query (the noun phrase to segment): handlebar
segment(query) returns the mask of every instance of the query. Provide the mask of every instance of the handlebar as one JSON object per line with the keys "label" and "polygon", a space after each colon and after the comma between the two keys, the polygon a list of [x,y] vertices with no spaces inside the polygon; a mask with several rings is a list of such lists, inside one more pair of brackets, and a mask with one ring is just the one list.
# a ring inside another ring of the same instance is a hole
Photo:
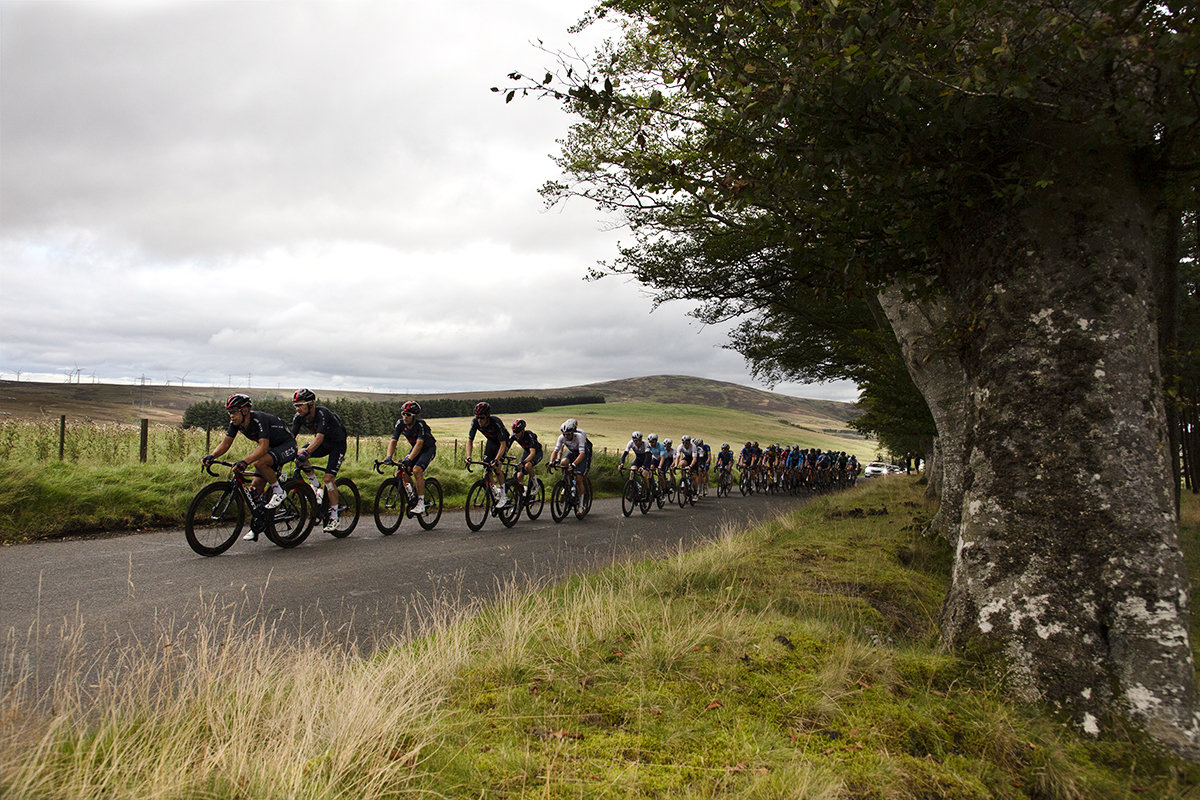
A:
{"label": "handlebar", "polygon": [[[229,462],[214,459],[210,462],[205,463],[202,459],[201,466],[202,470],[206,472],[213,477],[222,477],[217,473],[212,470],[212,465],[219,465],[228,467],[236,471],[237,462]],[[241,474],[251,477],[255,476],[258,472],[252,472],[248,473],[243,470]]]}

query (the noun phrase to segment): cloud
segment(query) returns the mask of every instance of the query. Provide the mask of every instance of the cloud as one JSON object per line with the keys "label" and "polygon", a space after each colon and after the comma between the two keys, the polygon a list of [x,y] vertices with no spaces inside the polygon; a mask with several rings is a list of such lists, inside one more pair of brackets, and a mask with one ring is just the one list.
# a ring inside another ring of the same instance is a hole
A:
{"label": "cloud", "polygon": [[[578,0],[461,0],[457,2],[7,2],[0,9],[0,372],[54,376],[85,363],[105,380],[142,375],[223,383],[245,374],[272,383],[422,391],[551,387],[670,371],[753,384],[740,357],[722,348],[725,331],[697,326],[680,303],[653,308],[638,286],[616,280],[582,281],[590,266],[614,255],[619,232],[583,204],[544,210],[536,188],[558,175],[551,158],[571,121],[553,103],[529,100],[508,104],[489,90],[514,69],[535,72],[550,65],[533,40],[558,48],[590,40],[566,32],[592,5]],[[595,25],[590,42],[612,32]]]}

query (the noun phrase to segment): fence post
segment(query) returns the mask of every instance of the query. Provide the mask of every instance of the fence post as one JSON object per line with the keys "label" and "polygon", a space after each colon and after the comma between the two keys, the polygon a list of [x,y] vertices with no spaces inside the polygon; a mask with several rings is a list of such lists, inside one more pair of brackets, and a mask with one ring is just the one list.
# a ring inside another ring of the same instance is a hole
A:
{"label": "fence post", "polygon": [[144,418],[140,420],[140,440],[139,459],[141,463],[146,463],[147,459],[148,443],[148,419]]}
{"label": "fence post", "polygon": [[457,454],[458,446],[458,441],[456,438],[454,441],[454,448],[453,463],[457,463],[458,458]]}
{"label": "fence post", "polygon": [[355,460],[357,464],[359,460],[360,441],[360,436],[356,436]]}
{"label": "fence post", "polygon": [[64,461],[65,440],[66,418],[66,414],[60,416],[60,429],[59,452],[59,460]]}
{"label": "fence post", "polygon": [[205,428],[206,438],[206,442],[205,449],[206,453],[212,453],[211,442],[211,428]]}

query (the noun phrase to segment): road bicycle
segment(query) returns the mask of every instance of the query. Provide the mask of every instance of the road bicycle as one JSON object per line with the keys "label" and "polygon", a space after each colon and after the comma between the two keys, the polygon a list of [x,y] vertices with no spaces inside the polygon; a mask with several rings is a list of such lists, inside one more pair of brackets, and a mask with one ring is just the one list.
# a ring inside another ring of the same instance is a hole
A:
{"label": "road bicycle", "polygon": [[551,471],[557,468],[563,470],[563,476],[555,483],[551,495],[551,516],[555,523],[561,522],[572,510],[578,519],[583,520],[590,510],[593,498],[591,483],[587,476],[576,472],[573,466],[561,467],[550,464],[547,469]]}
{"label": "road bicycle", "polygon": [[729,497],[732,489],[732,471],[731,467],[719,467],[717,487],[717,497]]}
{"label": "road bicycle", "polygon": [[[475,481],[468,491],[464,514],[468,528],[474,532],[481,529],[489,516],[496,516],[506,528],[511,528],[518,520],[522,509],[520,492],[517,483],[507,480],[496,483],[494,466],[496,462],[484,464],[485,473],[483,478]],[[501,508],[496,507],[495,491],[498,486],[507,498],[507,504]],[[500,461],[502,472],[506,474],[508,470],[515,461],[514,457],[505,457]],[[472,471],[474,461],[468,460],[466,464],[468,473]]]}
{"label": "road bicycle", "polygon": [[[354,530],[360,517],[360,494],[357,486],[349,477],[338,477],[335,482],[338,498],[337,504],[338,524],[336,529],[328,532],[336,538],[345,538]],[[314,525],[318,524],[323,528],[329,522],[332,510],[329,498],[323,482],[314,487],[313,482],[315,468],[310,465],[306,467],[296,464],[290,477],[294,479],[303,479],[308,483],[314,494],[315,504],[313,514]]]}
{"label": "road bicycle", "polygon": [[748,496],[753,494],[755,490],[755,468],[751,466],[744,466],[739,476],[738,485],[740,491],[743,496]]}
{"label": "road bicycle", "polygon": [[645,478],[639,474],[639,470],[631,467],[630,476],[626,481],[622,491],[622,511],[625,517],[629,517],[635,508],[640,509],[642,514],[646,514],[653,502],[653,490],[646,482]]}
{"label": "road bicycle", "polygon": [[263,496],[251,486],[256,474],[238,470],[234,462],[214,461],[201,466],[212,477],[221,477],[211,469],[213,464],[231,468],[230,478],[205,485],[190,503],[185,519],[185,537],[190,547],[198,554],[209,557],[216,556],[228,550],[238,538],[249,516],[251,532],[265,534],[270,541],[283,548],[296,547],[307,537],[313,524],[312,510],[317,502],[307,482],[301,479],[291,479],[281,484],[286,494],[281,506],[270,510],[265,508]]}
{"label": "road bicycle", "polygon": [[[515,488],[519,501],[520,506],[531,521],[538,519],[544,507],[545,501],[545,483],[538,479],[536,490],[530,489],[528,483],[536,477],[532,475],[523,487],[520,477],[521,473],[519,471],[511,477],[506,480],[506,487],[511,484]],[[518,510],[517,517],[521,514]]]}
{"label": "road bicycle", "polygon": [[395,466],[396,473],[382,482],[377,490],[373,507],[373,514],[377,528],[385,536],[390,535],[396,531],[405,517],[414,517],[423,530],[432,530],[437,524],[443,511],[443,493],[439,481],[432,477],[425,477],[425,508],[423,513],[414,515],[411,511],[417,499],[412,478],[412,466],[394,462],[375,460],[373,470],[383,475],[382,465]]}
{"label": "road bicycle", "polygon": [[658,492],[656,499],[661,509],[664,502],[672,505],[675,501],[677,490],[676,480],[674,474],[675,470],[672,466],[670,469],[659,469],[656,473],[656,480],[658,488]]}
{"label": "road bicycle", "polygon": [[688,504],[695,505],[698,501],[698,497],[696,485],[697,479],[695,475],[691,472],[690,468],[684,467],[681,471],[676,497],[677,503],[681,509]]}

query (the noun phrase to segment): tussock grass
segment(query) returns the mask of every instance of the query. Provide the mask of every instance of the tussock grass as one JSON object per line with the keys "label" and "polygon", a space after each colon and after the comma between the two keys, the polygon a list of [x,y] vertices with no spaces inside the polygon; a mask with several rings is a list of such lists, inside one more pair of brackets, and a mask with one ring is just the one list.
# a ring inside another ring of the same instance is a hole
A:
{"label": "tussock grass", "polygon": [[913,481],[898,479],[874,483],[741,532],[729,528],[710,545],[543,586],[508,581],[486,607],[459,607],[452,592],[412,610],[411,623],[391,646],[366,657],[334,636],[286,641],[250,606],[229,620],[217,609],[170,630],[155,644],[108,653],[99,663],[67,659],[53,688],[31,687],[23,674],[21,649],[11,637],[0,716],[0,796],[26,798],[224,797],[787,798],[1179,798],[1200,793],[1200,772],[1118,731],[1100,740],[1083,737],[1036,708],[1014,704],[989,683],[989,672],[939,649],[934,616],[947,583],[947,546],[920,533],[932,512]]}

